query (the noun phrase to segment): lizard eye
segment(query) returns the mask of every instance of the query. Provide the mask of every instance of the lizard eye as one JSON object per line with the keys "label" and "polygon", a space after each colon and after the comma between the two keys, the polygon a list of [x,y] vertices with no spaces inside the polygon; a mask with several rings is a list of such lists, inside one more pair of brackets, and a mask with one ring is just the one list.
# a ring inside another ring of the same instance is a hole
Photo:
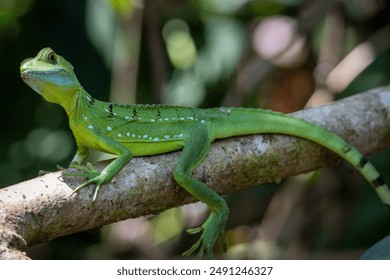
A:
{"label": "lizard eye", "polygon": [[53,52],[51,52],[47,57],[48,61],[54,64],[55,63],[57,63],[57,57],[55,53]]}

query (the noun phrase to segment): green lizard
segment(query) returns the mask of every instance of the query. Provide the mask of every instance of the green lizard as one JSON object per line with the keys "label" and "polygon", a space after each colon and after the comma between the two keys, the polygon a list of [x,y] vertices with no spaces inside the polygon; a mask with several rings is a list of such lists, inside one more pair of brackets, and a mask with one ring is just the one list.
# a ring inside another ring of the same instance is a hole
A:
{"label": "green lizard", "polygon": [[[198,259],[204,252],[212,259],[213,248],[218,236],[221,235],[225,250],[226,244],[224,230],[229,212],[226,201],[202,182],[192,177],[192,173],[207,154],[212,142],[217,139],[241,135],[271,133],[290,135],[310,140],[334,152],[357,168],[362,175],[369,181],[385,206],[390,210],[390,190],[371,163],[357,150],[335,134],[314,124],[279,113],[261,109],[223,108],[202,109],[162,105],[121,105],[98,101],[85,91],[77,79],[72,66],[69,62],[49,48],[43,48],[34,59],[27,59],[22,62],[20,68],[22,80],[49,102],[56,103],[64,108],[69,118],[69,124],[75,138],[78,148],[70,166],[81,170],[88,180],[73,191],[75,192],[91,184],[96,184],[93,202],[96,198],[100,187],[111,180],[134,156],[141,156],[159,154],[182,149],[181,154],[173,175],[176,182],[196,198],[205,203],[211,208],[211,214],[201,226],[187,231],[191,234],[201,233],[200,238],[184,255],[190,255],[199,248]],[[89,163],[84,168],[90,149],[95,149],[118,156],[101,172],[95,171]]]}

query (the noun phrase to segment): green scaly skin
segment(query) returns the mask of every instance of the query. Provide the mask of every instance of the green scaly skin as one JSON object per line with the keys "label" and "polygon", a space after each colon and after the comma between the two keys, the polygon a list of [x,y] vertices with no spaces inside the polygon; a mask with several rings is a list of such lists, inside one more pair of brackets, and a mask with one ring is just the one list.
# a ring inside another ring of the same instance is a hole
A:
{"label": "green scaly skin", "polygon": [[[226,202],[205,184],[193,178],[192,173],[207,154],[212,142],[216,139],[249,134],[275,133],[295,136],[310,140],[334,152],[357,168],[362,175],[369,181],[385,206],[390,209],[390,191],[376,170],[363,155],[335,134],[313,124],[278,113],[266,110],[235,108],[221,108],[201,109],[162,105],[121,105],[98,101],[86,92],[77,80],[71,64],[49,48],[43,48],[34,59],[25,59],[20,68],[22,80],[49,102],[57,103],[64,108],[69,118],[69,124],[75,138],[78,149],[70,165],[78,169],[89,179],[73,191],[75,192],[91,184],[96,184],[93,200],[95,200],[100,187],[111,180],[134,156],[141,156],[159,154],[182,149],[181,154],[173,175],[178,184],[199,200],[207,204],[211,209],[211,214],[201,226],[187,231],[192,234],[201,233],[200,239],[183,255],[189,255],[199,249],[198,258],[204,253],[211,259],[216,238],[221,234],[224,248],[227,248],[224,231],[229,212]],[[90,149],[94,149],[118,156],[100,173],[89,164],[84,168]]]}

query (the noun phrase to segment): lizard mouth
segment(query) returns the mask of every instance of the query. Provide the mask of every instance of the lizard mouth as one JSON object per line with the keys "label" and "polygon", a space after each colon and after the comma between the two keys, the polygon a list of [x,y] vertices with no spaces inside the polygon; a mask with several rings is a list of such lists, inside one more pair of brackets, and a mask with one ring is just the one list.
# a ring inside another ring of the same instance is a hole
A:
{"label": "lizard mouth", "polygon": [[27,75],[25,74],[27,73],[22,72],[21,75],[21,77],[24,82],[28,82],[30,79],[31,78]]}
{"label": "lizard mouth", "polygon": [[24,82],[27,83],[29,82],[31,78],[28,72],[28,70],[22,70],[21,73],[21,77]]}
{"label": "lizard mouth", "polygon": [[40,94],[41,94],[40,90],[38,89],[37,85],[34,84],[34,80],[33,80],[31,75],[31,71],[26,70],[28,69],[24,69],[22,70],[21,71],[21,77],[24,83],[25,83],[29,86],[35,91]]}

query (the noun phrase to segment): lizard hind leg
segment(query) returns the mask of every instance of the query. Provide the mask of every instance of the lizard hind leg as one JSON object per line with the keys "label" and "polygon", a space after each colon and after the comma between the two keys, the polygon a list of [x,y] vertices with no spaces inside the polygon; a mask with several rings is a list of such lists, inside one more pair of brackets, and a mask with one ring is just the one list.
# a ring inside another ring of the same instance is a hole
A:
{"label": "lizard hind leg", "polygon": [[174,172],[174,177],[177,183],[185,189],[192,195],[201,201],[207,204],[211,209],[210,215],[202,225],[193,229],[186,231],[191,234],[201,233],[199,240],[187,251],[182,254],[187,257],[199,248],[197,258],[200,258],[205,252],[210,260],[212,258],[214,245],[218,236],[221,235],[224,248],[226,250],[226,240],[224,231],[229,212],[228,207],[224,199],[208,187],[207,185],[192,177],[192,172],[206,156],[211,144],[211,139],[208,127],[204,124],[198,123],[193,126],[190,131],[177,165]]}

